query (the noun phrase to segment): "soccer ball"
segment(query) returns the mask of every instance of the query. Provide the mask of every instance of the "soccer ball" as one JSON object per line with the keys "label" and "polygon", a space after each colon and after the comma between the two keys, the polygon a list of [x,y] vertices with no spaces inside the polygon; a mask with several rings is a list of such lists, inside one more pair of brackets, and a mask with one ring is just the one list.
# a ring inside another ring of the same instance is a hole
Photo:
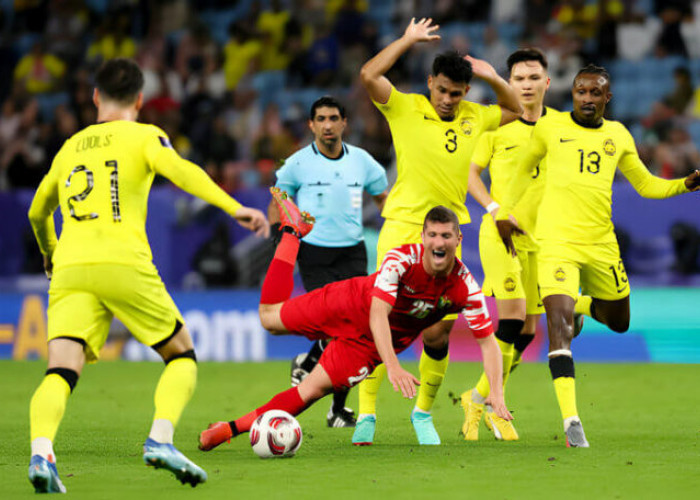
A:
{"label": "soccer ball", "polygon": [[259,416],[254,422],[250,431],[250,441],[254,452],[261,458],[292,457],[299,448],[302,442],[302,430],[297,420],[290,414],[282,410],[270,410]]}

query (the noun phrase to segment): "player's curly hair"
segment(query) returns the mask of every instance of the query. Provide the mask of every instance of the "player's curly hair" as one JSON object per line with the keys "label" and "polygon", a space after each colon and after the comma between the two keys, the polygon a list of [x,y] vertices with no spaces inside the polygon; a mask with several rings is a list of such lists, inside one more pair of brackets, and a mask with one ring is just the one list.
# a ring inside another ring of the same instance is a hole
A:
{"label": "player's curly hair", "polygon": [[515,64],[522,62],[533,61],[539,62],[546,71],[548,68],[548,63],[546,55],[538,48],[531,47],[527,48],[519,49],[514,52],[508,57],[507,62],[508,71],[510,72]]}
{"label": "player's curly hair", "polygon": [[609,72],[603,67],[592,64],[589,64],[579,70],[574,79],[574,83],[580,75],[585,74],[595,74],[599,75],[603,77],[610,83],[611,79]]}
{"label": "player's curly hair", "polygon": [[433,62],[432,71],[432,76],[444,75],[454,82],[469,84],[472,78],[473,73],[471,63],[463,58],[457,51],[447,51],[436,56]]}
{"label": "player's curly hair", "polygon": [[133,60],[125,58],[116,58],[107,61],[100,68],[95,76],[96,86],[100,93],[112,100],[122,104],[132,104],[137,98],[139,93],[142,89],[144,84],[144,79],[142,71],[139,67]]}
{"label": "player's curly hair", "polygon": [[428,222],[449,223],[453,224],[458,235],[460,233],[459,224],[459,219],[453,210],[441,205],[439,205],[432,208],[426,215],[424,221],[423,229],[425,229]]}

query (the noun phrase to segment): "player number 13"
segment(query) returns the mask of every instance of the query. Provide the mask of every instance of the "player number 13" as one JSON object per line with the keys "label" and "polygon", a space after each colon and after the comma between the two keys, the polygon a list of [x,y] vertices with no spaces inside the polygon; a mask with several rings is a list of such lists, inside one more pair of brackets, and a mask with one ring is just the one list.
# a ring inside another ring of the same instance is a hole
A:
{"label": "player number 13", "polygon": [[592,151],[586,154],[582,148],[577,151],[580,153],[580,166],[579,173],[584,173],[584,167],[586,171],[592,174],[597,174],[600,170],[600,163],[601,157],[599,153],[595,151]]}

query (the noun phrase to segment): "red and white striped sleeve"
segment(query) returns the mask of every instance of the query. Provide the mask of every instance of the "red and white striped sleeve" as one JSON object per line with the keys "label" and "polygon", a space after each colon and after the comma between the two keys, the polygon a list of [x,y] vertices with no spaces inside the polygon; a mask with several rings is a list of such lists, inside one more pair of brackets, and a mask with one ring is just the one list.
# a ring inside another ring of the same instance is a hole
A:
{"label": "red and white striped sleeve", "polygon": [[401,247],[395,248],[387,252],[383,260],[379,271],[377,274],[372,292],[372,297],[377,297],[393,306],[396,301],[399,283],[403,275],[413,263],[420,259],[419,245],[406,245]]}
{"label": "red and white striped sleeve", "polygon": [[461,271],[460,269],[459,275],[467,287],[468,293],[467,303],[462,312],[463,317],[467,320],[469,326],[472,331],[475,338],[484,338],[493,333],[493,328],[490,316],[482,291],[465,265]]}

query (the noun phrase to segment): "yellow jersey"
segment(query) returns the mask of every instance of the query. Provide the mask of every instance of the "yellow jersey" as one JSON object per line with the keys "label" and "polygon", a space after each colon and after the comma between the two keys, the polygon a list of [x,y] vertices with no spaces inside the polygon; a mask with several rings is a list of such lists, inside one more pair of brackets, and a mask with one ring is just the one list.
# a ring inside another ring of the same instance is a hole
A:
{"label": "yellow jersey", "polygon": [[[216,185],[200,167],[180,157],[173,148],[166,134],[156,126],[127,121],[110,121],[87,127],[67,140],[54,159],[50,169],[38,188],[29,211],[29,216],[42,253],[52,257],[54,269],[64,266],[98,263],[114,263],[134,265],[151,265],[152,256],[145,229],[148,195],[155,175],[159,174],[171,180],[182,189],[212,204],[233,215],[241,206]],[[60,239],[56,239],[52,214],[59,205],[63,222]]]}
{"label": "yellow jersey", "polygon": [[401,93],[392,86],[387,104],[374,103],[388,121],[397,157],[397,179],[389,194],[382,212],[383,217],[422,225],[426,213],[436,205],[444,205],[456,213],[461,225],[470,222],[469,214],[464,204],[466,199],[470,161],[478,137],[485,131],[494,130],[500,125],[501,109],[498,105],[486,106],[466,101],[461,101],[453,120],[443,122],[425,95]]}
{"label": "yellow jersey", "polygon": [[589,127],[575,122],[571,113],[560,113],[548,119],[541,120],[535,125],[529,146],[522,156],[511,184],[506,209],[510,209],[520,197],[530,181],[528,177],[534,165],[538,164],[544,156],[548,156],[544,191],[537,218],[536,239],[541,240],[556,240],[579,244],[594,244],[614,242],[615,238],[612,221],[612,184],[617,167],[642,197],[650,198],[666,198],[688,192],[683,179],[667,180],[653,176],[639,158],[633,138],[625,126],[616,121],[604,120],[598,127]]}
{"label": "yellow jersey", "polygon": [[[515,173],[518,160],[528,146],[534,126],[537,122],[530,122],[520,118],[493,131],[484,133],[477,142],[471,161],[482,168],[489,168],[491,180],[490,192],[492,199],[501,205],[506,198],[504,191],[510,187],[510,183]],[[518,249],[530,251],[538,250],[534,237],[538,210],[544,190],[544,172],[546,168],[547,156],[530,171],[532,181],[512,212],[521,227],[527,234],[523,236],[516,236],[513,241]],[[484,233],[495,238],[500,238],[491,214],[486,213],[483,217]],[[548,119],[559,112],[551,108],[545,107],[540,120]]]}

